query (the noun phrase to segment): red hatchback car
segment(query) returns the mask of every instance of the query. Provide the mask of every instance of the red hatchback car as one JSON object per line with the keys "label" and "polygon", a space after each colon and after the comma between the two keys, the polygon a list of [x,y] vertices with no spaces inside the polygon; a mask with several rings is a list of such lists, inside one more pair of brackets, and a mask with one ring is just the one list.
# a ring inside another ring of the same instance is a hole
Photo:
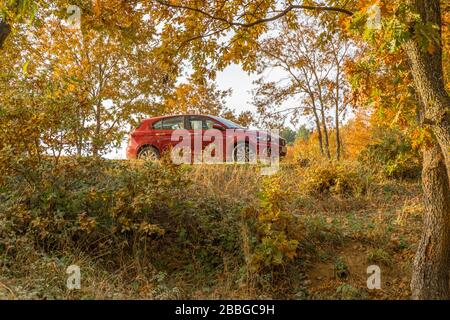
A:
{"label": "red hatchback car", "polygon": [[285,140],[274,134],[260,130],[251,130],[243,127],[233,122],[219,117],[207,115],[173,115],[152,118],[143,120],[139,127],[130,134],[126,154],[128,159],[143,159],[156,160],[164,152],[181,145],[187,147],[191,154],[189,156],[191,160],[197,153],[204,153],[212,143],[219,150],[224,150],[221,156],[223,161],[241,161],[250,162],[256,155],[265,154],[277,154],[271,150],[277,150],[280,157],[285,157],[287,149]]}

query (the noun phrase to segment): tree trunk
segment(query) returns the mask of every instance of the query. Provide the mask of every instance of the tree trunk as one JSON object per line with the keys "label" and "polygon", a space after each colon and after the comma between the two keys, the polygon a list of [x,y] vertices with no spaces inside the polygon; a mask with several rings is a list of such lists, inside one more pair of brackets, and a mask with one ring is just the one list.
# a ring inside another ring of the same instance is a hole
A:
{"label": "tree trunk", "polygon": [[[450,195],[449,185],[450,167],[450,98],[445,90],[443,77],[442,60],[442,43],[436,44],[433,53],[427,52],[413,39],[403,45],[409,59],[416,90],[424,107],[424,123],[430,125],[438,143],[432,150],[424,151],[423,187],[425,202],[425,218],[423,235],[416,255],[411,285],[413,299],[450,299],[449,290],[449,274],[450,260],[449,256],[450,244]],[[422,19],[422,23],[431,23],[441,28],[440,2],[435,0],[410,0],[410,4],[414,6]]]}
{"label": "tree trunk", "polygon": [[328,159],[331,159],[331,156],[329,148],[329,142],[328,131],[326,122],[326,118],[323,104],[321,107],[321,109],[322,125],[324,137],[325,145],[325,151]]}
{"label": "tree trunk", "polygon": [[100,149],[101,141],[100,132],[101,134],[101,103],[98,103],[97,106],[95,113],[95,122],[96,120],[95,126],[94,137],[92,149],[92,153],[93,157],[98,157]]}
{"label": "tree trunk", "polygon": [[340,73],[339,65],[339,61],[340,60],[336,59],[336,69],[337,67],[336,74],[336,81],[335,86],[336,84],[335,101],[335,115],[336,145],[336,158],[339,162],[341,155],[340,132],[339,123],[339,87],[340,83],[339,79]]}
{"label": "tree trunk", "polygon": [[[317,69],[315,63],[315,62],[311,64],[311,70],[313,74],[316,83],[319,102],[320,104],[321,118],[325,144],[325,151],[328,159],[331,159],[331,157],[329,149],[329,142],[327,126],[326,122],[325,109],[325,105],[323,96],[322,91],[322,84],[317,73]],[[314,92],[310,89],[312,97],[314,97]]]}
{"label": "tree trunk", "polygon": [[[425,108],[425,123],[430,125],[436,137],[445,158],[447,172],[450,176],[450,98],[445,89],[443,76],[442,59],[442,44],[436,45],[433,53],[425,52],[416,41],[410,40],[403,46],[409,58],[416,89]],[[440,5],[439,1],[433,0],[415,0],[411,2],[416,8],[422,19],[423,23],[433,23],[441,28],[441,20]]]}
{"label": "tree trunk", "polygon": [[336,106],[336,125],[335,123],[336,129],[336,158],[339,162],[341,155],[341,147],[340,136],[339,117],[338,106]]}
{"label": "tree trunk", "polygon": [[442,152],[438,144],[432,148],[424,151],[424,158],[422,178],[423,185],[425,209],[424,226],[421,240],[416,255],[414,263],[411,285],[413,299],[450,299],[449,282],[450,254],[450,198],[449,179],[446,169]]}
{"label": "tree trunk", "polygon": [[323,146],[323,140],[319,117],[316,109],[314,105],[313,108],[313,112],[315,120],[316,127],[318,135],[318,142],[320,150],[321,155],[325,154],[324,153]]}
{"label": "tree trunk", "polygon": [[[318,142],[320,150],[320,152],[322,156],[324,155],[323,142],[322,130],[321,129],[320,120],[317,109],[314,94],[310,87],[309,83],[307,86],[308,88],[308,93],[311,99],[312,105],[312,111],[313,113],[316,126],[318,135]],[[306,74],[305,70],[303,74]]]}

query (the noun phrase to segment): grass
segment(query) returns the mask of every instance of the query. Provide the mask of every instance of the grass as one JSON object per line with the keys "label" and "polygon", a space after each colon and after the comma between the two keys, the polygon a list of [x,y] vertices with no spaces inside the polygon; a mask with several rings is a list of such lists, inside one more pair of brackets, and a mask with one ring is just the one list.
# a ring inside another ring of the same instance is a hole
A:
{"label": "grass", "polygon": [[[234,228],[219,234],[214,239],[220,239],[221,243],[203,244],[220,251],[237,242],[240,248],[219,253],[211,260],[211,252],[192,242],[192,246],[178,246],[185,237],[194,237],[188,230],[178,229],[177,233],[169,233],[153,244],[152,256],[147,260],[137,256],[124,256],[120,264],[112,264],[99,250],[95,255],[73,247],[58,251],[36,250],[25,234],[18,238],[15,253],[10,254],[0,250],[0,299],[141,299],[212,299],[246,299],[273,298],[296,299],[408,299],[410,266],[421,229],[421,193],[418,181],[381,180],[368,182],[355,174],[357,169],[349,169],[351,174],[341,171],[329,181],[339,181],[341,187],[312,192],[308,184],[315,183],[311,169],[283,162],[279,173],[282,190],[288,195],[280,199],[280,206],[295,218],[299,242],[296,257],[289,262],[257,274],[249,272],[245,265],[255,241],[242,215],[244,208],[261,206],[261,193],[264,177],[260,175],[258,167],[246,165],[198,165],[185,167],[182,174],[192,182],[184,187],[184,196],[192,202],[191,215],[197,216],[201,224],[203,212],[221,216],[220,221],[205,222],[212,233],[217,231],[215,226],[227,230],[227,223]],[[366,287],[366,268],[371,264],[379,264],[382,270],[382,291],[369,291]],[[82,290],[69,292],[65,286],[67,277],[65,270],[71,264],[80,265],[82,272]],[[193,252],[186,260],[173,258],[180,256],[180,252]],[[328,179],[329,171],[321,171],[321,175]],[[129,163],[138,167],[140,163]]]}

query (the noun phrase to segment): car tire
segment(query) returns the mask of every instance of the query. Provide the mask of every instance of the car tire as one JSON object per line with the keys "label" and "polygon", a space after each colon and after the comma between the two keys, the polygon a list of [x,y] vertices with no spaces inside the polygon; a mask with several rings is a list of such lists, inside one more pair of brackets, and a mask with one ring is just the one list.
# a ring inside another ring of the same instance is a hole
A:
{"label": "car tire", "polygon": [[141,149],[138,154],[138,159],[148,161],[156,161],[160,158],[160,154],[158,150],[155,148],[151,146],[146,146]]}
{"label": "car tire", "polygon": [[233,158],[234,162],[239,163],[256,163],[256,153],[254,149],[248,144],[250,143],[244,143],[242,142],[237,144],[233,150]]}

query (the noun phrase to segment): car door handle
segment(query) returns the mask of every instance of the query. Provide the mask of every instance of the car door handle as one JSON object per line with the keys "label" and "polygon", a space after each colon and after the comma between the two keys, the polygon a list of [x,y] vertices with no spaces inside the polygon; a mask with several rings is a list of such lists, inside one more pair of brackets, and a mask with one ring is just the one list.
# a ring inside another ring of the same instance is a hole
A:
{"label": "car door handle", "polygon": [[155,136],[161,136],[165,135],[165,133],[156,133]]}

